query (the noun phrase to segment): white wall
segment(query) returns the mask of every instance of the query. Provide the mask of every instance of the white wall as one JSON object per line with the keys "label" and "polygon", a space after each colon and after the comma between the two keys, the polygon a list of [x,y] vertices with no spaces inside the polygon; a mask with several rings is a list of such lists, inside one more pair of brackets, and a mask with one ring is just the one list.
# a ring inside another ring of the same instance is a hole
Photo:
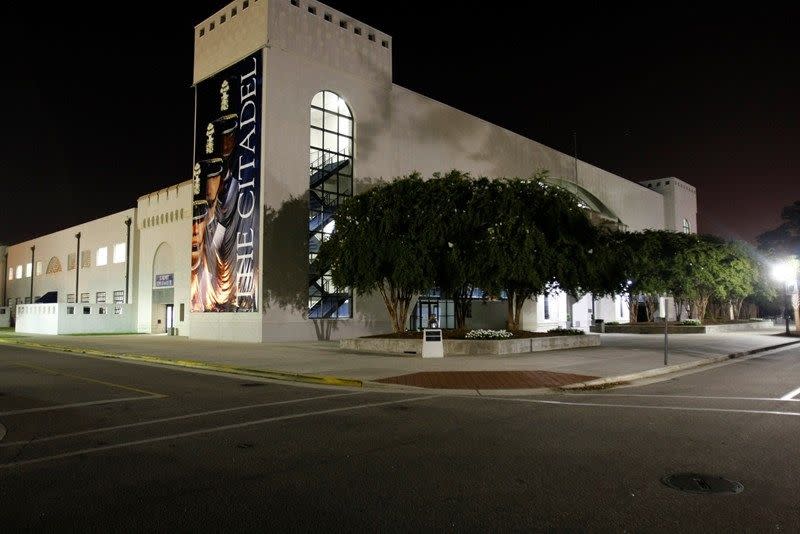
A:
{"label": "white wall", "polygon": [[[137,278],[137,265],[135,253],[138,247],[138,233],[136,229],[136,209],[130,209],[8,247],[8,266],[22,265],[24,277],[17,279],[15,271],[14,280],[6,280],[8,297],[23,304],[30,295],[31,277],[25,277],[25,265],[31,262],[31,246],[35,246],[35,258],[32,266],[33,292],[34,299],[50,291],[58,291],[58,302],[66,302],[68,294],[75,294],[76,270],[68,268],[68,255],[76,252],[77,240],[75,234],[81,232],[80,249],[91,254],[90,267],[80,267],[78,295],[75,300],[80,300],[80,293],[89,293],[89,303],[97,303],[97,292],[106,292],[106,303],[113,303],[113,291],[125,291],[126,262],[113,263],[113,250],[115,243],[126,243],[126,219],[132,219],[131,232],[131,254],[129,290],[132,297],[135,293]],[[107,265],[97,266],[97,252],[100,247],[107,247]],[[47,274],[47,267],[52,257],[57,259],[61,267],[61,272]],[[42,273],[36,276],[36,264],[42,262]],[[3,276],[9,277],[6,271]]]}
{"label": "white wall", "polygon": [[[166,302],[153,303],[153,291],[155,284],[155,275],[173,273],[174,284],[172,301],[174,305],[174,324],[180,336],[189,336],[191,331],[189,286],[190,282],[191,252],[192,185],[190,180],[143,196],[138,199],[137,206],[139,217],[140,244],[138,262],[138,270],[140,274],[137,287],[138,303],[137,332],[163,332],[165,327],[163,312]],[[157,251],[163,246],[162,252],[169,252],[160,256],[161,265],[155,265]],[[184,321],[180,320],[180,305],[184,304]],[[172,272],[170,270],[169,257],[171,257]]]}
{"label": "white wall", "polygon": [[[136,314],[134,304],[77,304],[57,303],[55,304],[30,304],[17,306],[16,322],[15,331],[22,333],[46,334],[50,335],[61,334],[90,333],[135,333]],[[102,308],[106,313],[99,313]]]}

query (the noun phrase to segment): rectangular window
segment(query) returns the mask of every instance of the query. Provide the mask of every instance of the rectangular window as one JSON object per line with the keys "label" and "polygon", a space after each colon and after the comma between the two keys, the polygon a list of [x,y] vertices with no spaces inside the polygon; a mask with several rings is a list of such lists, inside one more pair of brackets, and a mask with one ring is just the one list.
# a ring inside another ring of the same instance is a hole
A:
{"label": "rectangular window", "polygon": [[348,28],[348,24],[347,21],[342,20],[339,24],[341,28],[346,29]]}
{"label": "rectangular window", "polygon": [[108,261],[108,247],[102,247],[98,249],[96,259],[96,266],[103,266],[107,265]]}
{"label": "rectangular window", "polygon": [[291,4],[296,7],[299,7],[299,0],[291,0]]}
{"label": "rectangular window", "polygon": [[113,256],[113,263],[122,263],[126,261],[126,243],[118,243],[114,245]]}
{"label": "rectangular window", "polygon": [[546,320],[550,319],[550,311],[549,300],[549,296],[545,296],[544,301],[544,319]]}
{"label": "rectangular window", "polygon": [[114,314],[117,315],[121,315],[123,310],[121,305],[115,305],[114,310]]}
{"label": "rectangular window", "polygon": [[67,262],[68,266],[67,267],[68,270],[75,270],[77,265],[76,260],[76,253],[69,253],[68,255]]}
{"label": "rectangular window", "polygon": [[205,33],[205,29],[203,28],[202,27],[199,31],[199,36],[202,37],[203,37]]}
{"label": "rectangular window", "polygon": [[125,298],[124,291],[122,290],[115,290],[113,294],[114,303],[124,303]]}
{"label": "rectangular window", "polygon": [[245,9],[249,7],[249,2],[248,0],[244,0],[243,3],[243,9]]}
{"label": "rectangular window", "polygon": [[106,314],[106,307],[104,306],[99,306],[98,309],[98,314],[102,315]]}
{"label": "rectangular window", "polygon": [[67,295],[67,302],[70,303],[74,303],[75,301],[75,294],[71,294],[71,293]]}
{"label": "rectangular window", "polygon": [[101,292],[97,292],[96,295],[96,303],[105,303],[106,301],[106,293],[107,292],[103,291]]}
{"label": "rectangular window", "polygon": [[31,298],[29,297],[25,297],[24,299],[24,303],[27,304],[31,304]]}
{"label": "rectangular window", "polygon": [[236,7],[233,7],[231,11],[231,17],[232,17],[236,16],[238,12]]}
{"label": "rectangular window", "polygon": [[26,278],[30,278],[32,275],[32,265],[31,263],[27,263],[25,267],[25,276]]}
{"label": "rectangular window", "polygon": [[220,24],[222,24],[226,22],[226,17],[224,14],[220,16]]}
{"label": "rectangular window", "polygon": [[42,274],[42,263],[41,261],[37,261],[36,263],[36,267],[35,272],[36,276],[38,276]]}
{"label": "rectangular window", "polygon": [[316,7],[310,6],[308,6],[308,12],[311,14],[316,15],[317,9],[316,11]]}
{"label": "rectangular window", "polygon": [[81,268],[87,268],[91,267],[91,251],[89,250],[83,250],[85,251],[81,251]]}
{"label": "rectangular window", "polygon": [[8,280],[13,280],[14,278],[14,271],[13,267],[9,267],[8,270]]}
{"label": "rectangular window", "polygon": [[18,265],[16,269],[16,279],[21,279],[23,276],[23,269],[22,265]]}
{"label": "rectangular window", "polygon": [[72,306],[68,306],[67,309],[67,314],[74,314],[74,307]]}
{"label": "rectangular window", "polygon": [[80,295],[80,302],[83,303],[89,303],[90,301],[90,294],[87,292],[82,292]]}
{"label": "rectangular window", "polygon": [[83,314],[90,314],[91,310],[91,308],[87,306],[85,307],[83,307]]}
{"label": "rectangular window", "polygon": [[362,33],[362,32],[361,28],[356,27],[355,29],[354,27],[354,33],[357,35],[361,35]]}
{"label": "rectangular window", "polygon": [[325,14],[324,15],[324,20],[328,22],[332,22],[332,15],[328,13],[327,13]]}

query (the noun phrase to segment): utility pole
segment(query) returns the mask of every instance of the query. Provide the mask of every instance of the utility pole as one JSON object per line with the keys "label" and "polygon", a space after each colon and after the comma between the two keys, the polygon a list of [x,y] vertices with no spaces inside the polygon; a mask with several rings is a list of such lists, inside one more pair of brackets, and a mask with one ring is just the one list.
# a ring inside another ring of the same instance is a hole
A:
{"label": "utility pole", "polygon": [[33,292],[35,272],[35,244],[30,247],[31,251],[31,272],[30,295],[30,303],[32,304],[34,303],[33,296]]}
{"label": "utility pole", "polygon": [[129,290],[130,252],[130,237],[131,225],[132,221],[130,217],[125,220],[126,230],[126,261],[125,284],[125,304],[129,303],[128,294]]}
{"label": "utility pole", "polygon": [[76,271],[75,294],[75,302],[77,303],[79,300],[79,282],[80,260],[80,244],[81,234],[79,231],[75,236],[77,240],[76,255]]}

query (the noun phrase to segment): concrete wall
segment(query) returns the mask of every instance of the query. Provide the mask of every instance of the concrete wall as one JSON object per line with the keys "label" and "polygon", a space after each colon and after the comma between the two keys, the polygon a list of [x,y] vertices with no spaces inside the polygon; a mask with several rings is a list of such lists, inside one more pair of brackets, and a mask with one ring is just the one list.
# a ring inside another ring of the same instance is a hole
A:
{"label": "concrete wall", "polygon": [[[66,302],[69,294],[75,294],[76,269],[69,269],[69,255],[76,253],[77,240],[74,235],[81,232],[80,251],[89,255],[89,267],[81,266],[79,274],[79,290],[75,300],[80,300],[81,293],[89,293],[89,303],[97,303],[98,292],[105,292],[106,303],[113,303],[113,292],[125,290],[126,262],[113,263],[113,252],[115,244],[126,242],[126,219],[131,218],[130,274],[129,291],[132,302],[136,292],[136,285],[138,280],[137,265],[138,235],[135,209],[130,209],[8,247],[8,264],[14,268],[14,279],[10,281],[6,270],[7,296],[14,304],[25,303],[25,299],[30,297],[31,283],[33,277],[33,299],[51,291],[58,291],[58,302]],[[107,265],[98,266],[98,249],[106,247]],[[26,275],[27,264],[31,263],[31,246],[35,246],[35,257],[31,269],[31,276]],[[60,271],[47,274],[47,268],[51,260],[60,266]],[[22,277],[18,279],[16,270],[22,266]],[[37,264],[41,268],[37,275]]]}
{"label": "concrete wall", "polygon": [[662,195],[664,207],[664,229],[679,232],[684,232],[683,222],[685,218],[689,223],[691,233],[697,233],[697,201],[696,188],[685,182],[674,177],[641,181],[641,185]]}
{"label": "concrete wall", "polygon": [[92,333],[131,333],[135,331],[136,317],[136,306],[132,304],[78,304],[57,303],[55,304],[30,304],[17,306],[16,332],[54,335],[59,334]]}
{"label": "concrete wall", "polygon": [[[172,302],[175,307],[174,319],[178,334],[188,336],[191,330],[189,289],[191,260],[192,181],[186,181],[138,198],[139,230],[141,234],[138,269],[140,274],[137,290],[138,295],[137,332],[165,332],[165,305]],[[164,289],[155,288],[155,275],[173,273],[174,286],[171,298],[167,300]],[[180,320],[180,305],[184,304],[184,321]],[[154,290],[156,298],[154,303]]]}

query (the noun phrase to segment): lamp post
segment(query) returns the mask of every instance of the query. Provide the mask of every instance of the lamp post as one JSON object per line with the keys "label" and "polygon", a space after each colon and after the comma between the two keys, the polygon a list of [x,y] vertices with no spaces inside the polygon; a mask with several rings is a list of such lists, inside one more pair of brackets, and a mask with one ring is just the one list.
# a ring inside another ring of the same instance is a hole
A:
{"label": "lamp post", "polygon": [[796,280],[796,268],[793,260],[787,260],[774,265],[772,272],[773,278],[783,283],[784,287],[784,308],[783,313],[785,324],[785,332],[788,337],[789,334],[789,316],[792,309],[792,305],[790,300],[789,289],[790,284]]}

